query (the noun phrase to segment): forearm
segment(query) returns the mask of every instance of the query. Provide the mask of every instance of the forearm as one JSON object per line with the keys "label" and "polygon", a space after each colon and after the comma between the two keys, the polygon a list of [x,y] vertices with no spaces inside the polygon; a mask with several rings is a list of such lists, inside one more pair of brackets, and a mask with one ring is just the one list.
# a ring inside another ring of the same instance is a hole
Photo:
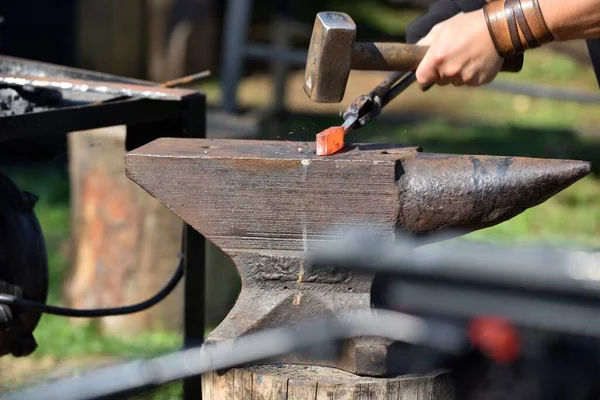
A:
{"label": "forearm", "polygon": [[578,39],[592,39],[600,37],[600,0],[487,0],[487,4],[483,8],[483,15],[493,42],[500,56],[504,57],[511,56],[553,41],[564,41]]}
{"label": "forearm", "polygon": [[563,41],[579,39],[591,39],[600,38],[600,0],[538,0],[540,8],[546,22],[556,41]]}

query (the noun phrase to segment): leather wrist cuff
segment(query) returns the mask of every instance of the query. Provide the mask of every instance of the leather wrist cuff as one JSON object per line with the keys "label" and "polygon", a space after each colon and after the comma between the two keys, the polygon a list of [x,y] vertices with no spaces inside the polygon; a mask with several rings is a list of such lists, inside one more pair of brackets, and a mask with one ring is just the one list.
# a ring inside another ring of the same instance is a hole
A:
{"label": "leather wrist cuff", "polygon": [[496,0],[488,2],[483,8],[483,11],[486,23],[493,42],[498,54],[502,57],[507,57],[523,53],[525,50],[538,47],[555,39],[546,24],[537,0]]}

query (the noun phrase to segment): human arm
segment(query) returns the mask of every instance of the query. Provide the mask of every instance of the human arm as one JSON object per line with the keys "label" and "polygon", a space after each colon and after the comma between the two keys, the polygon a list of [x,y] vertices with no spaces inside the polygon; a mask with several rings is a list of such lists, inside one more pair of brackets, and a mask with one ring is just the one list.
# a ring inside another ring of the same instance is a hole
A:
{"label": "human arm", "polygon": [[[505,54],[501,55],[494,44],[491,33],[485,18],[483,8],[478,10],[461,13],[435,25],[417,44],[430,46],[426,55],[416,72],[417,81],[423,85],[434,83],[441,85],[447,84],[477,86],[491,82],[500,70]],[[537,0],[540,12],[551,35],[544,36],[540,34],[535,20],[536,16],[529,7],[533,4],[530,0],[521,0],[523,8],[530,23],[530,28],[542,45],[550,41],[564,41],[576,39],[600,38],[600,0]],[[496,30],[505,29],[498,33],[506,51],[510,43],[504,7],[505,0],[496,0],[494,5],[488,6],[488,10],[492,9],[498,12],[490,13],[496,16]],[[524,46],[521,52],[536,46],[528,46],[524,37],[523,29],[519,23],[519,37]]]}

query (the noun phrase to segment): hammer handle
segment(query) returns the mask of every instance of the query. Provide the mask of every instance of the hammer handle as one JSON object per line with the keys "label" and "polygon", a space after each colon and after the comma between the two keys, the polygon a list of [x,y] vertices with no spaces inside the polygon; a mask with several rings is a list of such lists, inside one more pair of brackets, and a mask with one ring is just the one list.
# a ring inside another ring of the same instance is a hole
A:
{"label": "hammer handle", "polygon": [[[357,70],[398,71],[415,71],[426,54],[428,47],[401,43],[396,43],[390,42],[386,43],[368,42],[355,43],[352,58],[351,69]],[[505,72],[517,72],[521,71],[523,64],[523,55],[519,55],[506,58],[501,70]]]}

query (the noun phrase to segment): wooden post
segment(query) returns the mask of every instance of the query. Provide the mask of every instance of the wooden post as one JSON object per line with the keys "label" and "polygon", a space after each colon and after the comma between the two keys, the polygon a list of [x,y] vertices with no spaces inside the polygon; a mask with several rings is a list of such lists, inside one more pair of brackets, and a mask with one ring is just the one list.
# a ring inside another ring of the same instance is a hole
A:
{"label": "wooden post", "polygon": [[454,390],[448,373],[437,372],[422,376],[410,375],[391,378],[378,378],[362,377],[336,369],[315,366],[293,365],[265,365],[230,370],[221,376],[214,372],[203,375],[203,400],[238,400],[255,398],[259,399],[282,400],[397,400],[447,400],[454,399]]}
{"label": "wooden post", "polygon": [[214,0],[149,0],[147,4],[148,26],[147,32],[148,40],[148,62],[149,80],[160,82],[205,70],[213,70],[218,66],[219,42],[219,2]]}
{"label": "wooden post", "polygon": [[78,29],[77,40],[77,67],[136,78],[143,78],[147,75],[146,60],[146,50],[147,42],[146,33],[145,0],[131,0],[127,1],[115,0],[104,0],[100,1],[77,1],[77,25]]}
{"label": "wooden post", "polygon": [[[138,187],[126,177],[124,161],[125,149],[125,126],[69,133],[73,246],[71,277],[66,289],[66,295],[69,305],[76,308],[102,308],[129,305],[149,298],[164,286],[177,267],[181,238],[181,220],[169,210]],[[179,285],[164,301],[146,311],[125,316],[104,318],[97,320],[103,332],[114,334],[134,334],[147,329],[158,329],[181,330],[183,322],[182,285]]]}

